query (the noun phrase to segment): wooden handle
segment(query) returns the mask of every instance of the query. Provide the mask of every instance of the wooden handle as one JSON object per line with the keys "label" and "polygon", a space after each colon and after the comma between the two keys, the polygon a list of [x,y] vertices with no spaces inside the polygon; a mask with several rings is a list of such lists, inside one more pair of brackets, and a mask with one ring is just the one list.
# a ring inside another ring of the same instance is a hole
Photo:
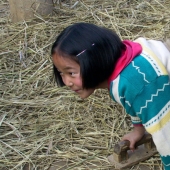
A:
{"label": "wooden handle", "polygon": [[[131,149],[128,147],[130,146],[130,142],[126,140],[127,141],[122,141],[117,144],[115,144],[114,148],[114,152],[119,155],[120,155],[120,153]],[[137,147],[143,144],[151,141],[152,140],[152,136],[150,134],[146,133],[142,138],[142,139],[137,142],[136,141],[135,147]]]}

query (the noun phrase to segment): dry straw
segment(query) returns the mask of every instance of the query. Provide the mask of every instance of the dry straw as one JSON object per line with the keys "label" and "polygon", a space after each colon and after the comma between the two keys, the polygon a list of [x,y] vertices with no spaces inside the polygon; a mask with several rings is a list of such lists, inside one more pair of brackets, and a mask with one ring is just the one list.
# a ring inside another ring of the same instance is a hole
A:
{"label": "dry straw", "polygon": [[[35,19],[18,23],[11,23],[9,13],[9,5],[7,0],[0,0],[0,87],[0,92],[1,96],[0,101],[0,169],[4,170],[27,169],[58,169],[77,169],[112,169],[107,160],[107,156],[113,152],[113,145],[119,141],[124,134],[131,130],[131,125],[129,117],[125,114],[123,109],[111,100],[106,90],[98,90],[89,98],[85,100],[81,100],[70,91],[65,88],[59,88],[55,86],[52,74],[52,66],[50,54],[51,45],[60,31],[67,26],[76,22],[89,22],[115,30],[122,39],[129,39],[133,40],[139,36],[143,36],[154,39],[164,39],[170,36],[169,14],[170,4],[168,0],[118,0],[120,1],[106,0],[62,1],[55,1],[55,10],[52,16],[43,17],[36,14]],[[157,155],[140,164],[130,169],[139,169],[143,166],[146,169],[161,169],[160,159]]]}

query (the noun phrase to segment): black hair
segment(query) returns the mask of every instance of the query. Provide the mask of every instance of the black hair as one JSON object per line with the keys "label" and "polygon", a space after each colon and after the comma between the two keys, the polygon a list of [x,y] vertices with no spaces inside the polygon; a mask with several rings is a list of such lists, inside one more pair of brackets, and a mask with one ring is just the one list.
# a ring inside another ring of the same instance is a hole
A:
{"label": "black hair", "polygon": [[[76,23],[64,29],[57,38],[53,45],[52,44],[51,55],[57,53],[63,57],[70,57],[77,62],[80,66],[80,73],[82,78],[83,84],[83,88],[94,88],[104,81],[107,80],[114,70],[115,64],[118,59],[121,55],[122,50],[125,49],[125,46],[120,39],[116,33],[108,29],[101,27],[88,23]],[[56,81],[59,86],[65,86],[60,75],[53,64],[53,69]],[[85,51],[81,53],[84,49]]]}

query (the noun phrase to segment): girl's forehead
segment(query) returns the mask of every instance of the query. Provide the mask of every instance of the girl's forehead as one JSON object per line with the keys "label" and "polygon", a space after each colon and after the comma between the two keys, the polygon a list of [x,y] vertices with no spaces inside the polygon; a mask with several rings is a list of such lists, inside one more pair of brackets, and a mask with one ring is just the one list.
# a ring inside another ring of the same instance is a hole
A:
{"label": "girl's forehead", "polygon": [[58,68],[65,68],[63,69],[68,68],[66,69],[71,68],[69,69],[74,68],[79,68],[80,67],[78,63],[73,59],[70,58],[72,57],[67,57],[56,54],[53,54],[52,57],[53,62],[57,69]]}

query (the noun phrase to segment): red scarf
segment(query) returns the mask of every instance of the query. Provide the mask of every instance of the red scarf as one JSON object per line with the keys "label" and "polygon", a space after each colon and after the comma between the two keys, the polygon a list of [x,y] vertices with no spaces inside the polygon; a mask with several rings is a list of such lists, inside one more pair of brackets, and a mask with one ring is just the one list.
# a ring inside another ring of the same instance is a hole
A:
{"label": "red scarf", "polygon": [[124,40],[123,43],[125,44],[126,48],[122,53],[120,58],[118,60],[115,67],[113,72],[109,78],[108,81],[108,86],[110,87],[111,80],[112,82],[121,72],[132,60],[142,52],[142,48],[140,44],[138,43],[127,40]]}

